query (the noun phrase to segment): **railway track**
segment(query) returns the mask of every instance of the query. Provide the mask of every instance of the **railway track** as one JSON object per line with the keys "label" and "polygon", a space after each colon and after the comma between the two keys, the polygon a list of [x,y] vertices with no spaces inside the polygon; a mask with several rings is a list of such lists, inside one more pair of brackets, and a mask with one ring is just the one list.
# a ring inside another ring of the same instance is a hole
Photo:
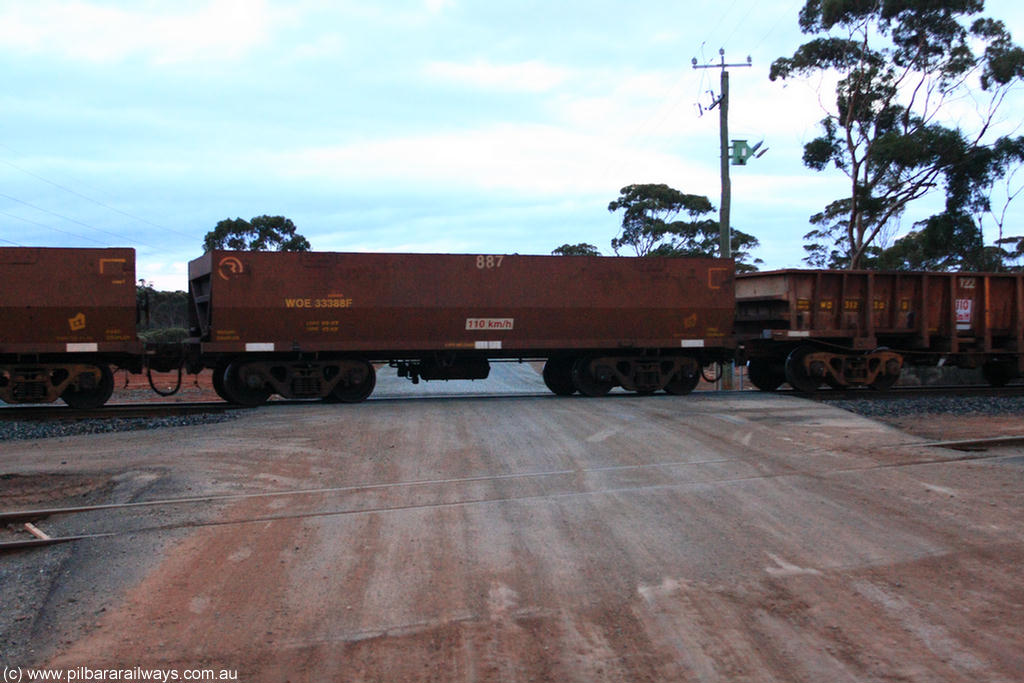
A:
{"label": "railway track", "polygon": [[236,410],[241,407],[219,401],[209,402],[169,403],[158,402],[109,404],[101,408],[89,410],[77,410],[68,406],[51,404],[23,406],[0,406],[0,421],[55,421],[100,420],[161,417],[187,415]]}
{"label": "railway track", "polygon": [[[237,526],[286,520],[373,514],[447,507],[464,507],[514,501],[551,500],[584,496],[617,495],[628,492],[650,491],[691,486],[728,485],[736,482],[806,476],[801,472],[784,467],[777,471],[750,475],[727,475],[690,483],[658,483],[594,486],[580,484],[581,476],[721,465],[730,459],[717,458],[703,461],[671,461],[633,465],[620,465],[574,469],[556,469],[441,479],[421,479],[391,482],[372,482],[344,486],[219,494],[125,502],[1,511],[0,529],[7,527],[0,539],[0,553],[74,542],[90,541],[119,536],[209,527]],[[89,531],[90,522],[76,525],[78,531],[52,536],[33,524],[54,517],[64,520],[89,513],[109,513],[128,512],[149,508],[213,505],[256,499],[276,499],[287,500],[287,510],[239,517],[223,517],[220,511],[200,510],[193,519],[159,524],[126,524],[123,528],[103,531]],[[533,486],[518,493],[502,493],[502,486],[496,486],[490,493],[447,499],[439,493],[428,502],[412,502],[404,496],[390,502],[379,497],[395,491],[439,491],[451,486],[518,481],[533,482]],[[1003,454],[973,453],[953,455],[924,456],[918,453],[887,463],[874,463],[845,468],[841,471],[849,472],[996,458]],[[896,444],[891,448],[930,447],[977,452],[978,440]],[[1011,439],[993,439],[991,446],[1019,444],[1024,436]]]}
{"label": "railway track", "polygon": [[1024,384],[1015,384],[1002,387],[994,387],[987,385],[947,385],[894,387],[885,391],[877,391],[867,388],[841,390],[824,388],[812,394],[803,394],[791,389],[784,391],[792,395],[803,396],[824,402],[836,400],[885,400],[948,396],[973,397],[1007,397],[1024,395]]}
{"label": "railway track", "polygon": [[[59,404],[20,406],[0,405],[0,421],[70,421],[90,419],[99,420],[158,417],[223,412],[249,409],[221,401],[199,402],[154,402],[109,404],[99,409],[78,410]],[[909,387],[897,387],[884,391],[877,391],[865,388],[843,390],[824,387],[810,395],[786,387],[773,392],[782,395],[804,397],[823,402],[847,400],[887,400],[926,397],[952,396],[999,397],[1024,396],[1024,384],[1013,384],[998,388],[987,385],[944,385]],[[549,392],[458,392],[438,394],[403,393],[383,394],[372,397],[372,401],[402,401],[406,400],[527,398],[550,397]],[[271,401],[267,406],[307,404],[312,401],[296,400]],[[623,398],[633,396],[633,393],[613,393],[606,398]],[[736,393],[757,393],[755,389],[747,388]]]}

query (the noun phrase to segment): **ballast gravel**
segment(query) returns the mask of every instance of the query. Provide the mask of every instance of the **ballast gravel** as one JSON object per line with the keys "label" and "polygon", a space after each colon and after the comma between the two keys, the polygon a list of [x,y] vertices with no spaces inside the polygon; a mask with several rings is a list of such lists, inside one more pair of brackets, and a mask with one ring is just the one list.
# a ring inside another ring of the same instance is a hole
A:
{"label": "ballast gravel", "polygon": [[134,431],[219,423],[235,419],[237,414],[230,412],[213,412],[186,415],[159,417],[122,418],[38,421],[0,421],[0,441],[38,439],[115,432]]}
{"label": "ballast gravel", "polygon": [[[1024,415],[1024,396],[932,396],[834,400],[827,404],[862,416],[886,419],[908,417],[916,415],[938,415],[942,414],[983,416]],[[184,426],[221,423],[237,418],[237,412],[213,412],[177,416],[39,421],[0,421],[0,441],[39,439],[101,433],[148,430]]]}
{"label": "ballast gravel", "polygon": [[915,415],[933,415],[938,414],[995,416],[1002,415],[1024,415],[1024,396],[932,396],[883,399],[876,398],[828,401],[828,404],[866,417],[889,418],[909,417]]}

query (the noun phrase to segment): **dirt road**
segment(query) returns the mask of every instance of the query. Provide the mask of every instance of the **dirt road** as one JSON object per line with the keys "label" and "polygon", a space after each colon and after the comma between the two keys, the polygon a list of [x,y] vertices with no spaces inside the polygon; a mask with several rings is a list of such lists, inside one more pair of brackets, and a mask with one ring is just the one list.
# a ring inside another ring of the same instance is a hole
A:
{"label": "dirt road", "polygon": [[18,569],[21,597],[11,604],[25,637],[0,645],[5,665],[229,669],[248,681],[1020,681],[1024,676],[1024,455],[1011,449],[972,454],[925,447],[917,437],[817,404],[776,395],[566,399],[544,396],[371,401],[357,406],[280,406],[258,409],[231,423],[137,435],[113,434],[4,445],[0,472],[95,485],[74,492],[82,499],[139,500],[208,494],[285,493],[43,521],[60,533],[174,526],[0,558]]}

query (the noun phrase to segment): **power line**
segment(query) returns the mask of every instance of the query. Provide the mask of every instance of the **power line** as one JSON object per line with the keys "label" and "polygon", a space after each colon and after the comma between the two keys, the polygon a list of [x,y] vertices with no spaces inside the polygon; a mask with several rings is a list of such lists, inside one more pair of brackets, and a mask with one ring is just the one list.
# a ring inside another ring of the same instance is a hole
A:
{"label": "power line", "polygon": [[119,234],[98,228],[94,226],[35,205],[4,193],[0,193],[0,197],[10,200],[61,219],[116,238],[119,240],[127,240],[143,246],[155,249],[160,249],[154,245],[144,242],[135,238],[129,238]]}
{"label": "power line", "polygon": [[753,11],[754,10],[748,8],[748,9],[740,21],[735,22],[732,30],[727,37],[722,43],[722,48],[728,47],[729,42],[735,35],[741,26],[743,26],[750,17]]}
{"label": "power line", "polygon": [[[677,106],[679,101],[685,97],[685,93],[676,94],[685,79],[685,74],[680,74],[665,90],[663,96],[658,99],[658,104],[652,108],[642,122],[634,127],[633,132],[623,139],[623,145],[627,146],[633,143],[641,146],[649,139],[656,134],[657,130]],[[609,176],[614,169],[622,169],[618,159],[614,159],[609,156],[604,176]]]}
{"label": "power line", "polygon": [[104,246],[112,246],[104,242],[88,237],[49,226],[29,219],[5,212],[0,211],[0,215],[1,215],[49,230],[64,234]]}
{"label": "power line", "polygon": [[[736,6],[739,0],[733,0],[728,9],[720,14],[718,20],[711,29],[707,33],[708,36],[713,36],[727,16],[729,15]],[[704,40],[701,45],[706,44],[709,40]]]}
{"label": "power line", "polygon": [[789,9],[796,7],[798,3],[796,2],[791,2],[787,7],[787,12],[780,12],[778,17],[768,30],[754,46],[751,50],[751,52],[756,51],[779,26],[784,20],[792,16]]}
{"label": "power line", "polygon": [[[0,159],[1,162],[23,173],[68,193],[131,219],[182,237],[193,238],[193,236],[153,222],[122,210],[56,182],[28,170],[8,160]],[[14,154],[19,153],[4,143],[0,143],[0,147]]]}

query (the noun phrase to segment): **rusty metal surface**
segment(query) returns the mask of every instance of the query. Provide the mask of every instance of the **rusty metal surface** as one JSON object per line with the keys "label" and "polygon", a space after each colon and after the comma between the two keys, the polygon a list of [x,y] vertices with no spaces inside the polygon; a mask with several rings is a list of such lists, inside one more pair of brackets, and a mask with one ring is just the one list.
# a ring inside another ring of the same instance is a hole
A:
{"label": "rusty metal surface", "polygon": [[190,262],[190,282],[207,351],[331,351],[394,352],[432,350],[477,350],[492,356],[550,349],[613,349],[624,347],[694,348],[730,345],[734,304],[734,270],[731,260],[485,255],[217,252]]}
{"label": "rusty metal surface", "polygon": [[136,334],[135,251],[127,248],[99,249],[0,247],[0,321],[0,354],[41,353],[142,352]]}
{"label": "rusty metal surface", "polygon": [[744,336],[768,338],[816,338],[849,340],[855,347],[868,348],[879,344],[898,343],[905,347],[957,352],[969,351],[1019,353],[1024,347],[1024,275],[1007,273],[898,273],[894,272],[786,270],[742,275],[737,278],[737,324]]}

